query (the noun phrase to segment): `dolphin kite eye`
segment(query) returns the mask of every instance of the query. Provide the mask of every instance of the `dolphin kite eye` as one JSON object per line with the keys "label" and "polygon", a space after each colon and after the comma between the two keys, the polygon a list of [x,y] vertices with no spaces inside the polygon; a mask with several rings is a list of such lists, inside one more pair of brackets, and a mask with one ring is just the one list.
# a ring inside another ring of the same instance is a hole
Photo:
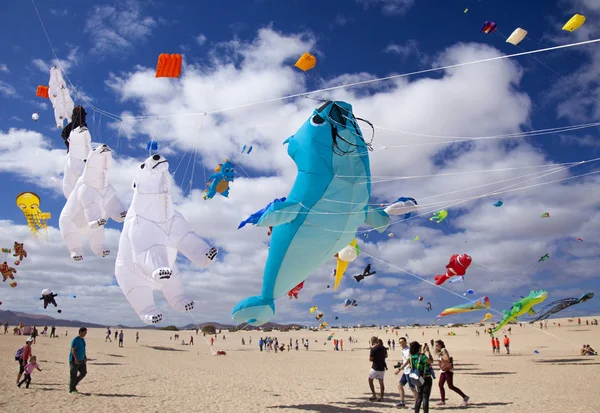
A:
{"label": "dolphin kite eye", "polygon": [[320,126],[324,125],[325,120],[319,115],[316,115],[312,117],[310,121],[311,125],[316,126]]}

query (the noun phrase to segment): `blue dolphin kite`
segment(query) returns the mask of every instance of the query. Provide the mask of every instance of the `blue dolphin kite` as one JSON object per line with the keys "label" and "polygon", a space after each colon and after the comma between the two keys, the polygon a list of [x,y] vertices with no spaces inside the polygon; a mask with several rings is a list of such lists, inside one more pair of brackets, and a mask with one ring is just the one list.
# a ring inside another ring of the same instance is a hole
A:
{"label": "blue dolphin kite", "polygon": [[371,185],[371,176],[368,153],[370,146],[363,138],[350,104],[338,101],[326,103],[314,112],[296,133],[283,143],[288,145],[287,152],[297,165],[298,173],[292,189],[285,202],[274,202],[257,222],[257,226],[273,227],[269,252],[264,271],[261,295],[247,298],[238,303],[232,311],[233,319],[238,323],[246,322],[257,327],[269,321],[275,314],[274,300],[285,294],[316,271],[355,238],[357,228],[365,223],[375,228],[381,233],[389,226],[390,216],[381,209],[375,209],[369,206]]}

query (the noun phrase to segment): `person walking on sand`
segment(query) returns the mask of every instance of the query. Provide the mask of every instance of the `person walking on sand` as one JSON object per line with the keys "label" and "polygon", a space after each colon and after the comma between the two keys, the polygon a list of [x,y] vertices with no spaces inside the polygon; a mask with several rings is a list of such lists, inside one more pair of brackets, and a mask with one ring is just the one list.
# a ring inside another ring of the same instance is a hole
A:
{"label": "person walking on sand", "polygon": [[407,383],[411,391],[415,400],[417,399],[418,395],[414,384],[410,380],[410,376],[411,368],[409,364],[410,354],[410,349],[407,343],[405,338],[400,338],[399,343],[400,348],[402,353],[402,365],[406,366],[401,371],[397,364],[395,374],[396,376],[402,372],[399,382],[398,387],[401,401],[395,407],[405,407],[405,394],[404,387]]}
{"label": "person walking on sand", "polygon": [[211,346],[215,345],[214,344],[214,337],[211,337],[210,343],[211,341]]}
{"label": "person walking on sand", "polygon": [[[383,400],[385,388],[384,383],[384,378],[386,366],[386,361],[387,353],[385,348],[377,337],[373,336],[370,340],[371,346],[369,361],[372,363],[368,379],[369,386],[373,396],[368,400],[373,401],[381,401]],[[379,381],[380,391],[380,397],[378,398],[375,391],[374,382],[375,378]]]}
{"label": "person walking on sand", "polygon": [[18,383],[18,387],[22,387],[20,386],[24,383],[26,383],[26,388],[29,388],[29,386],[31,382],[31,375],[34,369],[37,369],[38,371],[42,371],[39,367],[38,363],[36,361],[36,356],[31,356],[30,362],[25,366],[24,378]]}
{"label": "person walking on sand", "polygon": [[53,326],[51,328],[50,338],[56,338],[56,328],[57,327]]}
{"label": "person walking on sand", "polygon": [[139,338],[139,332],[136,331],[136,344],[138,342]]}
{"label": "person walking on sand", "polygon": [[190,338],[190,345],[194,345],[194,341],[193,334]]}
{"label": "person walking on sand", "polygon": [[108,326],[106,330],[105,343],[108,339],[108,341],[112,342],[111,335],[111,331],[109,327]]}
{"label": "person walking on sand", "polygon": [[505,334],[504,337],[504,346],[506,350],[507,354],[510,354],[510,340]]}
{"label": "person walking on sand", "polygon": [[119,347],[123,347],[123,342],[124,334],[122,329],[119,334]]}
{"label": "person walking on sand", "polygon": [[444,342],[438,339],[435,343],[435,350],[439,357],[440,376],[439,385],[441,400],[438,404],[438,406],[445,405],[445,393],[444,384],[448,382],[448,388],[460,395],[463,399],[462,406],[468,406],[469,396],[465,395],[459,388],[454,386],[453,381],[454,370],[453,369],[453,360],[445,346]]}
{"label": "person walking on sand", "polygon": [[86,364],[87,360],[86,351],[86,343],[84,338],[87,333],[87,328],[81,326],[78,336],[74,337],[71,343],[70,348],[71,350],[69,354],[70,376],[69,393],[79,393],[76,387],[79,383],[87,374],[87,368]]}
{"label": "person walking on sand", "polygon": [[25,370],[25,368],[31,356],[32,351],[31,347],[33,340],[32,338],[28,338],[25,345],[16,352],[15,358],[19,363],[19,371],[16,382],[17,386],[21,380],[21,377]]}
{"label": "person walking on sand", "polygon": [[491,340],[492,347],[493,353],[494,355],[496,352],[495,338],[492,335]]}
{"label": "person walking on sand", "polygon": [[497,353],[498,354],[500,354],[500,341],[498,337],[496,337],[495,340],[495,345]]}

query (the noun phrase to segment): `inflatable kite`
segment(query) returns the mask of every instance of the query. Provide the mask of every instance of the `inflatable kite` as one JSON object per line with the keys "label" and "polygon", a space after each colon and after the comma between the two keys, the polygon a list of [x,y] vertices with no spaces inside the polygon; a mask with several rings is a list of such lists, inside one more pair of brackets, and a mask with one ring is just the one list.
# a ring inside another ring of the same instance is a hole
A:
{"label": "inflatable kite", "polygon": [[518,301],[514,302],[511,309],[503,311],[504,315],[502,319],[492,332],[495,333],[502,329],[505,325],[511,321],[516,321],[517,318],[527,313],[534,314],[532,307],[544,301],[547,297],[547,290],[540,290],[538,291],[531,291],[529,295]]}
{"label": "inflatable kite", "polygon": [[554,301],[550,303],[541,309],[537,317],[531,321],[532,323],[549,318],[550,316],[566,309],[574,305],[582,303],[587,301],[594,297],[594,292],[589,292],[582,295],[578,298],[567,298],[559,300]]}
{"label": "inflatable kite", "polygon": [[155,77],[157,78],[162,77],[177,78],[181,75],[182,58],[181,54],[163,54],[165,53],[159,55],[157,64]]}
{"label": "inflatable kite", "polygon": [[52,291],[49,289],[44,289],[41,295],[42,295],[39,299],[44,301],[44,309],[46,309],[49,304],[51,304],[57,307],[57,302],[56,304],[55,297],[59,294],[56,294]]}
{"label": "inflatable kite", "polygon": [[447,308],[438,315],[436,321],[443,317],[451,315],[459,314],[476,311],[490,309],[490,302],[489,297],[485,296],[478,299],[464,304],[458,305],[454,307]]}
{"label": "inflatable kite", "polygon": [[430,221],[435,221],[436,223],[440,223],[445,219],[446,219],[448,215],[448,211],[446,210],[442,210],[437,212],[430,218]]}
{"label": "inflatable kite", "polygon": [[314,313],[314,312],[318,311],[318,307],[316,306],[312,306],[309,310],[310,313]]}
{"label": "inflatable kite", "polygon": [[263,277],[262,295],[247,298],[236,305],[232,312],[233,319],[239,323],[247,321],[250,325],[259,326],[270,320],[275,314],[274,300],[283,295],[300,282],[305,280],[343,248],[351,243],[359,226],[365,223],[383,233],[389,224],[391,218],[382,210],[376,210],[370,206],[371,176],[368,153],[371,145],[366,143],[352,111],[351,105],[345,102],[333,102],[329,101],[315,111],[294,136],[287,139],[283,144],[288,144],[288,153],[297,165],[298,173],[293,187],[285,202],[275,203],[263,215],[256,225],[266,227],[273,226],[272,239]]}
{"label": "inflatable kite", "polygon": [[575,14],[562,28],[562,30],[573,32],[574,31],[581,27],[584,23],[586,19],[585,16],[579,14]]}
{"label": "inflatable kite", "polygon": [[432,309],[432,304],[429,302],[427,302],[426,310],[429,311],[433,310]]}
{"label": "inflatable kite", "polygon": [[86,160],[90,154],[91,150],[91,136],[87,127],[86,120],[86,113],[83,107],[77,106],[73,111],[72,121],[63,129],[62,136],[67,147],[67,160],[64,168],[62,188],[64,196],[68,199],[76,185],[78,180],[82,175],[86,164]]}
{"label": "inflatable kite", "polygon": [[276,199],[260,210],[256,212],[251,215],[247,219],[243,221],[239,224],[238,229],[244,228],[243,227],[247,224],[252,224],[256,225],[260,219],[267,209],[269,209],[274,203],[283,202],[287,199],[284,197]]}
{"label": "inflatable kite", "polygon": [[481,321],[481,323],[483,323],[488,320],[494,317],[493,316],[491,313],[486,313],[484,317]]}
{"label": "inflatable kite", "polygon": [[305,72],[315,67],[316,65],[316,57],[314,56],[309,53],[304,53],[297,61],[294,66],[300,69]]}
{"label": "inflatable kite", "polygon": [[298,293],[303,289],[304,285],[304,281],[303,281],[287,293],[290,299],[294,298],[298,299]]}
{"label": "inflatable kite", "polygon": [[464,293],[462,294],[465,295],[470,295],[474,294],[474,290],[470,289],[469,289]]}
{"label": "inflatable kite", "polygon": [[347,299],[344,302],[344,308],[352,307],[356,307],[358,305],[356,301],[357,300],[353,300]]}
{"label": "inflatable kite", "polygon": [[163,317],[161,312],[155,305],[153,290],[159,290],[173,309],[177,311],[188,311],[194,308],[194,301],[185,297],[182,280],[176,262],[178,252],[182,253],[195,265],[205,267],[213,262],[218,253],[216,248],[212,248],[194,232],[183,216],[175,210],[170,191],[172,177],[169,173],[169,165],[166,159],[158,153],[146,159],[140,166],[133,184],[133,199],[127,213],[120,237],[115,269],[116,279],[131,306],[145,323],[154,324],[160,322]]}
{"label": "inflatable kite", "polygon": [[213,198],[218,193],[227,198],[229,194],[229,182],[233,182],[234,178],[234,170],[235,164],[233,164],[226,159],[223,163],[218,165],[215,169],[216,173],[211,175],[207,183],[208,188],[204,192],[203,199],[207,200]]}
{"label": "inflatable kite", "polygon": [[551,215],[547,212],[546,212],[542,214],[541,217],[542,218],[549,218],[550,216]]}
{"label": "inflatable kite", "polygon": [[441,275],[437,275],[434,277],[436,285],[441,285],[447,280],[451,277],[456,276],[464,276],[468,267],[470,266],[472,259],[469,255],[465,254],[453,254],[450,258],[449,264],[445,267],[447,268],[446,274]]}
{"label": "inflatable kite", "polygon": [[497,201],[492,205],[496,207],[501,207],[503,204],[504,203],[500,200]]}
{"label": "inflatable kite", "polygon": [[31,117],[34,122],[37,122],[39,119],[39,113],[33,113]]}
{"label": "inflatable kite", "polygon": [[362,274],[355,276],[353,277],[355,278],[357,282],[359,282],[365,278],[370,276],[376,274],[376,271],[371,271],[371,264],[368,264],[365,268]]}
{"label": "inflatable kite", "polygon": [[24,248],[23,243],[19,243],[15,241],[13,247],[14,250],[13,257],[17,257],[13,264],[18,266],[23,259],[28,256],[27,252]]}
{"label": "inflatable kite", "polygon": [[513,31],[513,33],[507,38],[506,42],[514,45],[518,45],[526,36],[528,32],[522,28],[518,28]]}
{"label": "inflatable kite", "polygon": [[105,257],[111,253],[105,246],[104,226],[110,217],[117,222],[124,222],[126,211],[117,198],[115,190],[109,182],[109,176],[112,157],[110,148],[106,145],[102,145],[91,151],[87,159],[82,175],[77,181],[75,187],[69,196],[59,218],[59,228],[68,250],[73,261],[81,261],[83,257],[83,245],[84,239],[88,240],[92,251],[95,255]]}
{"label": "inflatable kite", "polygon": [[38,195],[32,192],[24,192],[17,195],[16,202],[17,206],[22,210],[31,231],[36,237],[43,232],[46,233],[47,225],[46,221],[51,218],[51,214],[40,211],[40,199]]}
{"label": "inflatable kite", "polygon": [[0,274],[1,272],[3,278],[3,282],[4,282],[8,279],[14,280],[14,276],[17,272],[18,271],[14,268],[9,266],[7,262],[6,261],[1,264],[0,265]]}
{"label": "inflatable kite", "polygon": [[496,32],[497,27],[496,23],[489,21],[485,21],[482,26],[480,32],[483,33],[489,34],[494,32],[495,30]]}
{"label": "inflatable kite", "polygon": [[324,315],[322,312],[320,313],[315,317],[317,319],[315,320],[320,320]]}
{"label": "inflatable kite", "polygon": [[253,148],[253,146],[251,145],[247,148],[247,147],[247,145],[244,145],[242,149],[241,153],[244,153],[247,149],[247,153],[246,151],[246,154],[250,154],[252,152]]}
{"label": "inflatable kite", "polygon": [[550,258],[548,253],[544,255],[539,258],[538,262],[542,262]]}
{"label": "inflatable kite", "polygon": [[393,216],[404,215],[404,219],[408,219],[411,215],[412,212],[418,210],[418,203],[414,198],[400,197],[393,203],[387,207],[384,210],[388,215]]}
{"label": "inflatable kite", "polygon": [[64,121],[70,119],[75,105],[67,88],[60,69],[56,66],[51,68],[50,73],[48,96],[53,106],[57,128],[62,129],[64,125]]}
{"label": "inflatable kite", "polygon": [[148,141],[147,144],[147,149],[149,152],[153,151],[157,151],[158,149],[158,142],[154,141]]}
{"label": "inflatable kite", "polygon": [[47,99],[49,98],[49,88],[48,86],[38,85],[37,88],[36,92],[36,96],[39,97]]}
{"label": "inflatable kite", "polygon": [[335,278],[334,287],[334,292],[338,287],[340,282],[349,264],[350,263],[356,260],[356,259],[360,253],[360,249],[355,238],[351,243],[335,255],[336,259],[336,269],[334,274]]}

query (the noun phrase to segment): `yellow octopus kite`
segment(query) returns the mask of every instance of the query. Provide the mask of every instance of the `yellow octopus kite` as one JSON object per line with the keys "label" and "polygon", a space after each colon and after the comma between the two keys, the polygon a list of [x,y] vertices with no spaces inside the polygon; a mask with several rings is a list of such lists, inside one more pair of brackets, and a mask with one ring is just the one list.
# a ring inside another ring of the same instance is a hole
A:
{"label": "yellow octopus kite", "polygon": [[34,236],[37,236],[43,232],[45,236],[47,235],[46,231],[47,227],[46,221],[51,218],[51,213],[43,212],[39,209],[40,203],[40,199],[38,195],[32,192],[22,192],[16,198],[16,205],[23,211],[29,227]]}

